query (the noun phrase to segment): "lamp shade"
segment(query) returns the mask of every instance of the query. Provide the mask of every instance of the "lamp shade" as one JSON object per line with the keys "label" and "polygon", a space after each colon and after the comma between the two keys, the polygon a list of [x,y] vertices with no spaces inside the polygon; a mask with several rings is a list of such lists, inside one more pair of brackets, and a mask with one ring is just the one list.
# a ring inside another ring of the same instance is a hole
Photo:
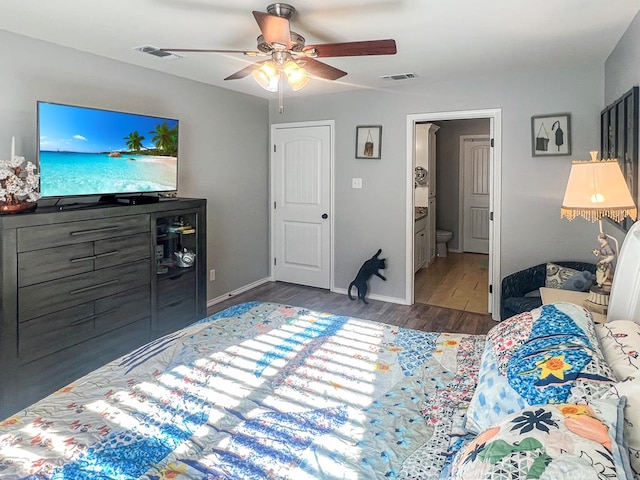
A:
{"label": "lamp shade", "polygon": [[561,210],[561,217],[565,217],[570,220],[580,216],[592,222],[607,217],[621,223],[627,215],[635,220],[637,216],[637,209],[618,164],[617,160],[592,161],[585,162],[575,161],[572,165]]}

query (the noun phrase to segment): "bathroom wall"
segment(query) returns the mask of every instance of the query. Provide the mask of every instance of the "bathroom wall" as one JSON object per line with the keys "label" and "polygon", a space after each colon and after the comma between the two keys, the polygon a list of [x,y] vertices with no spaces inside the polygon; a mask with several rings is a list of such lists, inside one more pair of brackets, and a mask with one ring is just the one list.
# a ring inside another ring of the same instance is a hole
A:
{"label": "bathroom wall", "polygon": [[449,251],[461,251],[461,241],[459,233],[459,169],[460,135],[479,135],[484,134],[489,135],[490,127],[490,119],[466,119],[462,120],[439,121],[434,123],[441,127],[437,133],[436,152],[436,164],[437,189],[436,199],[437,211],[436,224],[438,229],[448,230],[454,233],[453,239],[448,243]]}

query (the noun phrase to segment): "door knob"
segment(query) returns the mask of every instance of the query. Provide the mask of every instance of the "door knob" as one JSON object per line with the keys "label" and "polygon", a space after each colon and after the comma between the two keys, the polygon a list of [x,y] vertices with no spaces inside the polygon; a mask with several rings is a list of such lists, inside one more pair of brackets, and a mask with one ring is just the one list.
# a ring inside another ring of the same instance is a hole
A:
{"label": "door knob", "polygon": [[324,213],[322,216],[323,219],[327,219],[328,218],[328,214]]}

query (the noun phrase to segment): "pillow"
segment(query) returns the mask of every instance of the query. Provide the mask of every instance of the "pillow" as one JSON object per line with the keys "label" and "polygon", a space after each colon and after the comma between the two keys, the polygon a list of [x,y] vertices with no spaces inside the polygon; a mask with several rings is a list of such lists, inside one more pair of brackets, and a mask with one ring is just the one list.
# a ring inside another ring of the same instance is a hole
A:
{"label": "pillow", "polygon": [[488,333],[477,385],[468,408],[466,427],[470,432],[479,433],[507,414],[527,406],[536,404],[584,402],[602,397],[615,382],[615,377],[605,361],[600,349],[591,315],[583,308],[571,303],[557,303],[547,305],[515,316],[496,326]]}
{"label": "pillow", "polygon": [[552,263],[546,263],[546,270],[545,287],[552,288],[559,288],[571,277],[577,273],[581,273],[579,271],[571,268],[565,267]]}
{"label": "pillow", "polygon": [[636,476],[640,477],[640,379],[632,379],[613,385],[605,398],[626,398],[626,403],[624,407],[624,437],[627,445],[631,468]]}
{"label": "pillow", "polygon": [[569,290],[576,291],[585,292],[589,290],[593,284],[593,274],[590,272],[585,270],[574,274],[565,281],[559,288],[565,290]]}
{"label": "pillow", "polygon": [[630,320],[616,320],[614,321],[605,323],[598,327],[598,333],[604,357],[618,380],[624,380],[628,378],[640,378],[640,325]]}
{"label": "pillow", "polygon": [[542,478],[558,480],[608,478],[632,480],[625,449],[616,441],[619,437],[618,401],[597,400],[590,404],[536,405],[507,416],[483,432],[461,449],[452,463],[450,479],[467,480],[507,478],[511,480]]}

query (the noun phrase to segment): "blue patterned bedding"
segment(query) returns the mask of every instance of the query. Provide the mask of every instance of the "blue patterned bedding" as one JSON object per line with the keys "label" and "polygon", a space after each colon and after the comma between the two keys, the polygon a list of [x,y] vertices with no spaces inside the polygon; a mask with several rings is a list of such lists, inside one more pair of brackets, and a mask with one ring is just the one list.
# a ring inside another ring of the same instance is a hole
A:
{"label": "blue patterned bedding", "polygon": [[0,423],[0,477],[4,479],[331,479],[437,479],[462,430],[462,419],[476,384],[479,360],[484,348],[484,336],[423,332],[271,303],[245,303],[231,308],[184,329],[161,338],[97,370]]}

